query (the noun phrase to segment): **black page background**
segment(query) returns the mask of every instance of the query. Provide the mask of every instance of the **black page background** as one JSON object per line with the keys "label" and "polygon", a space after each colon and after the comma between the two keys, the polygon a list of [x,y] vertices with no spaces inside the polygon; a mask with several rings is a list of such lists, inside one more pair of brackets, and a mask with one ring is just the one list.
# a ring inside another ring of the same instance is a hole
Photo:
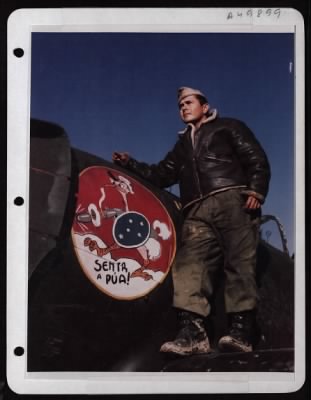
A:
{"label": "black page background", "polygon": [[190,395],[95,395],[91,396],[81,395],[18,395],[11,391],[6,382],[6,246],[6,130],[6,118],[7,68],[6,64],[7,40],[7,18],[15,9],[25,8],[96,7],[228,7],[245,7],[250,8],[255,7],[269,8],[288,7],[295,8],[303,15],[305,22],[306,52],[306,79],[305,83],[306,103],[306,180],[307,184],[306,197],[306,281],[306,302],[307,328],[306,337],[307,341],[306,348],[307,359],[306,382],[298,392],[285,394],[204,394],[190,396],[198,399],[232,400],[265,398],[266,399],[311,399],[310,380],[310,304],[310,206],[310,180],[311,160],[310,131],[310,45],[310,23],[311,13],[310,0],[295,0],[229,1],[218,0],[166,1],[100,1],[92,0],[84,1],[32,0],[0,0],[0,17],[1,25],[0,38],[1,42],[0,53],[1,68],[0,89],[1,106],[0,131],[0,164],[0,179],[1,187],[0,204],[1,238],[2,250],[0,254],[0,266],[1,270],[0,287],[0,346],[0,400],[21,399],[39,399],[37,400],[60,398],[80,400],[89,398],[106,399],[110,398],[118,400],[122,398],[135,399],[147,399],[154,400],[159,398],[170,399],[188,399]]}

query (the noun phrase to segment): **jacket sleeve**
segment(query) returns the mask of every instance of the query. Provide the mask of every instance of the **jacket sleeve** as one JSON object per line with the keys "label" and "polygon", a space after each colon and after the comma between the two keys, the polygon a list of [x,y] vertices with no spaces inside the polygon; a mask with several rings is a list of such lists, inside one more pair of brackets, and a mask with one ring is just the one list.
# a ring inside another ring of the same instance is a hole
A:
{"label": "jacket sleeve", "polygon": [[142,178],[147,180],[151,183],[161,188],[169,187],[177,182],[179,177],[179,173],[181,166],[181,161],[179,151],[179,142],[177,142],[172,151],[168,152],[163,160],[156,164],[149,164],[142,162],[140,162],[135,159],[130,157],[130,158],[126,166],[126,168]]}
{"label": "jacket sleeve", "polygon": [[246,174],[248,181],[248,187],[245,192],[254,196],[262,203],[263,203],[268,192],[271,174],[269,162],[265,152],[260,144],[250,129],[241,121],[234,120],[232,132],[232,144],[242,166]]}

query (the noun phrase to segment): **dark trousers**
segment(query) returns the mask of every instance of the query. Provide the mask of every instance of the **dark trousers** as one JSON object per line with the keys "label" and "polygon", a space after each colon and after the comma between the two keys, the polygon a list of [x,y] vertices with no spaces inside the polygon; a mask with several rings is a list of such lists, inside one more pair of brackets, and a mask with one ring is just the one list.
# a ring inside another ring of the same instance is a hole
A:
{"label": "dark trousers", "polygon": [[182,233],[182,242],[172,268],[174,288],[174,298],[173,305],[178,308],[194,312],[206,317],[210,312],[209,298],[213,294],[214,280],[219,268],[223,268],[225,277],[224,290],[224,296],[226,312],[237,312],[254,309],[257,302],[257,290],[255,278],[256,260],[256,252],[259,236],[259,221],[258,212],[249,211],[244,209],[246,198],[241,193],[241,189],[230,189],[210,196],[200,202],[193,205],[184,222]]}

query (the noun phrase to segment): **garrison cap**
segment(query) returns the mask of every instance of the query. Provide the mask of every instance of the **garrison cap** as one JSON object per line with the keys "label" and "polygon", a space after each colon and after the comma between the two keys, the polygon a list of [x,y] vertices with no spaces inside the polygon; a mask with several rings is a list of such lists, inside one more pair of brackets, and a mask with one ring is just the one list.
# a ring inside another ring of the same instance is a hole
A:
{"label": "garrison cap", "polygon": [[182,87],[178,89],[178,105],[182,99],[188,96],[193,95],[199,95],[205,98],[207,102],[207,98],[200,90],[191,88],[189,87]]}

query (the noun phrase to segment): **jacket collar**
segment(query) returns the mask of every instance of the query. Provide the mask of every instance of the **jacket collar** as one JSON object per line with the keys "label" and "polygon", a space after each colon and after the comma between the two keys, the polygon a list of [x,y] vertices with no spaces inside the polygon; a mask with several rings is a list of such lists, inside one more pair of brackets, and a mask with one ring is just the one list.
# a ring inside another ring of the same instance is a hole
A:
{"label": "jacket collar", "polygon": [[[218,115],[217,109],[212,109],[208,116],[205,117],[200,126],[201,127],[202,125],[207,123],[216,119]],[[186,128],[183,130],[178,132],[178,135],[180,136],[184,135],[190,128],[191,133],[194,134],[195,129],[194,125],[190,123],[191,124],[187,124]]]}

